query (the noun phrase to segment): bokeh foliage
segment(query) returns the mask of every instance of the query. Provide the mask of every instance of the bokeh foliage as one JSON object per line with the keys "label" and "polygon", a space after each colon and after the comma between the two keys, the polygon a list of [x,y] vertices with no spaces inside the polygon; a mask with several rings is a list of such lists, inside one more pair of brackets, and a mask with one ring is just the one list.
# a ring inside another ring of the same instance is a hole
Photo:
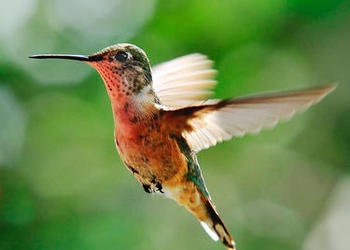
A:
{"label": "bokeh foliage", "polygon": [[191,215],[171,201],[144,193],[139,185],[123,166],[113,146],[113,122],[108,99],[99,75],[86,65],[80,63],[59,61],[32,61],[26,57],[31,54],[48,52],[89,54],[109,45],[120,42],[130,42],[144,48],[153,65],[188,53],[200,52],[215,60],[215,67],[219,72],[215,97],[224,98],[264,91],[295,89],[339,81],[338,89],[321,103],[289,122],[280,125],[272,131],[264,131],[258,136],[249,136],[223,143],[198,155],[211,194],[228,227],[237,241],[239,249],[304,249],[347,249],[350,243],[348,235],[350,231],[350,132],[349,96],[350,64],[350,2],[346,0],[287,0],[244,1],[226,0],[219,1],[199,0],[188,1],[112,0],[91,1],[75,0],[20,0],[2,3],[0,10],[0,249],[139,249],[223,249],[221,245],[211,242]]}

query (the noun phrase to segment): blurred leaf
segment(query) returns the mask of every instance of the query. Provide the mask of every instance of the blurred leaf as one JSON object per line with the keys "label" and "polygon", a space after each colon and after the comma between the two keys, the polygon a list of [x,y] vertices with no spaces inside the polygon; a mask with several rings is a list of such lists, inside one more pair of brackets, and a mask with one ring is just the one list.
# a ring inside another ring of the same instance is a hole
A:
{"label": "blurred leaf", "polygon": [[[14,227],[19,226],[25,226],[33,222],[35,218],[35,212],[36,212],[34,196],[30,192],[27,183],[25,183],[21,177],[15,174],[13,170],[9,171],[4,171],[0,172],[0,188],[2,189],[0,192],[0,223],[4,223],[6,225],[10,225]],[[10,177],[15,177],[13,179]]]}
{"label": "blurred leaf", "polygon": [[26,117],[23,108],[15,97],[11,90],[5,87],[0,85],[0,119],[1,123],[0,132],[0,166],[10,166],[17,163],[20,158],[24,140],[26,127]]}
{"label": "blurred leaf", "polygon": [[78,195],[86,192],[91,194],[95,192],[99,192],[99,183],[105,183],[114,180],[117,175],[110,175],[110,171],[114,170],[118,160],[113,140],[113,129],[112,120],[107,124],[96,118],[102,115],[97,113],[98,111],[97,107],[93,108],[90,104],[82,102],[81,100],[60,94],[54,93],[39,96],[33,100],[30,106],[31,114],[31,119],[29,125],[29,131],[30,135],[27,141],[25,155],[21,167],[21,171],[27,179],[31,182],[33,187],[40,195],[47,196],[57,196]]}
{"label": "blurred leaf", "polygon": [[304,16],[314,18],[318,18],[331,13],[332,12],[336,11],[337,7],[341,6],[341,4],[346,3],[348,2],[345,0],[323,0],[319,1],[307,0],[288,0],[287,2],[289,7],[297,13]]}

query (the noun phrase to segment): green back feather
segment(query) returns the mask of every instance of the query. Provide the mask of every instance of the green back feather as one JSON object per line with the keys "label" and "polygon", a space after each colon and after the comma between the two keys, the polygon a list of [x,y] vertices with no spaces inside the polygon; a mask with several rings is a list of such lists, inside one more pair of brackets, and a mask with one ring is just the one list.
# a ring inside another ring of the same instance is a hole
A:
{"label": "green back feather", "polygon": [[185,175],[188,180],[193,182],[198,188],[205,197],[210,198],[210,196],[205,184],[201,169],[200,168],[195,154],[190,148],[188,144],[185,139],[181,136],[174,136],[182,153],[184,154],[187,160],[188,166],[188,171]]}

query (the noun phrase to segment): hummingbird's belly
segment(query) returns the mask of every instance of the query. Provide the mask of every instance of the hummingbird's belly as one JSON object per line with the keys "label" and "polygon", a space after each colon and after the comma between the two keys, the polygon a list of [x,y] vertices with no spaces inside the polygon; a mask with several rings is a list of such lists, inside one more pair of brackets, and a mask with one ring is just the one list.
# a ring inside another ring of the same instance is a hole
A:
{"label": "hummingbird's belly", "polygon": [[172,182],[173,179],[181,179],[187,171],[187,163],[185,158],[179,149],[175,141],[168,135],[157,130],[150,131],[149,128],[135,130],[133,136],[128,135],[128,136],[121,133],[116,133],[116,144],[119,153],[126,166],[133,174],[143,186],[151,187],[151,190],[160,190],[160,187],[168,182]]}

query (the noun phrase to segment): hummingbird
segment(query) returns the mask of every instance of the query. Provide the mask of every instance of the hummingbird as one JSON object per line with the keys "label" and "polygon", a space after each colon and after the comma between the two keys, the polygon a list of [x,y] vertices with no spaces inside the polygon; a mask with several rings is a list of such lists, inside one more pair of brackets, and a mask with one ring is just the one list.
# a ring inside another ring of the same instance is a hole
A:
{"label": "hummingbird", "polygon": [[212,61],[202,54],[189,54],[152,67],[146,54],[142,49],[132,44],[120,43],[103,49],[91,55],[55,54],[41,54],[29,56],[36,59],[65,59],[83,61],[96,69],[102,78],[111,103],[114,121],[114,137],[117,150],[125,165],[142,186],[145,192],[162,194],[172,199],[185,208],[195,216],[211,238],[216,241],[220,240],[226,248],[232,250],[236,249],[234,240],[217,211],[206,186],[196,154],[200,151],[228,139],[251,133],[257,133],[264,128],[273,127],[280,121],[286,119],[318,102],[337,86],[331,85],[302,90],[249,96],[229,99],[208,99],[212,88],[216,85],[215,76],[216,72],[212,67]]}

